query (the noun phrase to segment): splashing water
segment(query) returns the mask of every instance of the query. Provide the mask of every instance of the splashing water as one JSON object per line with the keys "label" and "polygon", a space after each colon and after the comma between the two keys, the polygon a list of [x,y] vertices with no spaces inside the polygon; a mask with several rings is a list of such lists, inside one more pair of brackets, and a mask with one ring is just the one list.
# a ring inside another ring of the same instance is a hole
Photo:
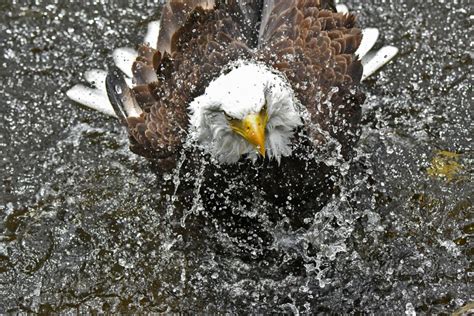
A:
{"label": "splashing water", "polygon": [[[37,5],[1,4],[4,14],[0,19],[0,71],[2,100],[0,122],[1,169],[0,214],[0,312],[159,312],[174,311],[229,312],[353,313],[357,312],[422,313],[449,313],[474,300],[472,296],[472,147],[470,99],[472,56],[463,44],[468,42],[469,10],[460,2],[414,5],[406,2],[348,1],[348,6],[360,12],[359,23],[380,28],[383,42],[401,48],[400,57],[366,84],[367,100],[364,106],[362,136],[351,164],[340,160],[336,143],[327,152],[311,155],[305,169],[290,175],[283,173],[274,178],[275,167],[267,164],[241,164],[237,169],[214,165],[206,156],[188,160],[190,153],[184,149],[177,168],[166,176],[156,171],[154,166],[129,152],[126,134],[115,121],[68,102],[63,94],[88,68],[104,68],[114,47],[137,45],[146,29],[147,19],[157,19],[156,4],[149,2],[126,4],[43,4]],[[439,172],[455,163],[458,168],[448,177]],[[333,172],[318,174],[312,163]],[[455,158],[444,159],[443,152],[457,153]],[[200,161],[198,168],[191,161]]]}

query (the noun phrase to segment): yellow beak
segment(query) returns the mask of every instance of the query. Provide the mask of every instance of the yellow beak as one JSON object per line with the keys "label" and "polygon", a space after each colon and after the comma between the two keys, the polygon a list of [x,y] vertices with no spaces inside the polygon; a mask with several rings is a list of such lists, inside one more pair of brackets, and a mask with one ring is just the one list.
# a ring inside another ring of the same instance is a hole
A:
{"label": "yellow beak", "polygon": [[230,125],[232,129],[255,147],[262,157],[265,157],[265,132],[268,116],[266,110],[263,110],[259,113],[255,113],[247,115],[243,120],[231,120]]}

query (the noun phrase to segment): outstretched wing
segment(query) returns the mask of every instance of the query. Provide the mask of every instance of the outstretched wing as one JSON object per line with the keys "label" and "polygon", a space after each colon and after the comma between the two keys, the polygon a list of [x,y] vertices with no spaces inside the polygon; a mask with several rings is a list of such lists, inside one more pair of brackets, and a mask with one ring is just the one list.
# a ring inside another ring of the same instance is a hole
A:
{"label": "outstretched wing", "polygon": [[163,9],[160,34],[158,40],[158,50],[148,46],[140,46],[139,54],[132,68],[136,85],[133,89],[137,104],[143,109],[141,116],[127,117],[127,124],[131,137],[131,149],[138,154],[151,158],[163,158],[172,155],[180,146],[186,136],[188,125],[187,105],[197,96],[201,95],[211,80],[220,74],[222,68],[230,62],[251,55],[250,46],[258,40],[249,36],[252,32],[247,28],[242,27],[245,23],[242,17],[254,21],[246,26],[256,30],[258,7],[247,5],[245,1],[191,1],[171,0]]}
{"label": "outstretched wing", "polygon": [[360,106],[363,102],[364,96],[358,89],[358,84],[361,79],[363,68],[355,53],[361,43],[362,35],[361,30],[355,26],[355,15],[335,12],[333,1],[311,0],[267,0],[264,4],[264,10],[259,35],[259,45],[264,59],[286,75],[290,81],[297,96],[310,115],[310,119],[306,123],[306,128],[314,145],[320,145],[328,142],[330,138],[336,138],[342,145],[343,153],[347,154],[348,150],[356,139],[357,129],[361,114]]}
{"label": "outstretched wing", "polygon": [[[312,116],[308,124],[312,140],[316,143],[323,143],[329,135],[336,135],[341,141],[355,133],[363,95],[356,91],[360,73],[360,65],[352,52],[359,41],[358,29],[354,28],[354,17],[348,14],[348,8],[340,3],[336,7],[340,14],[335,13],[333,0],[171,0],[163,7],[162,32],[158,37],[160,22],[150,22],[145,40],[151,46],[140,46],[139,57],[133,62],[137,52],[130,48],[117,48],[113,54],[115,64],[127,75],[124,83],[119,70],[111,70],[106,81],[107,71],[93,70],[86,72],[85,78],[92,86],[76,85],[67,91],[68,98],[109,115],[116,116],[129,127],[132,151],[151,158],[170,156],[183,140],[180,134],[187,126],[186,107],[191,98],[201,92],[220,70],[221,66],[236,58],[253,55],[248,49],[260,48],[258,52],[260,58],[286,73],[299,97]],[[397,54],[398,48],[387,45],[374,54],[369,52],[378,37],[378,29],[364,29],[362,42],[356,52],[364,67],[362,79],[370,76]],[[132,75],[136,86],[130,91]],[[115,111],[119,105],[124,110]],[[201,12],[205,13],[201,18],[197,17]],[[341,84],[346,79],[349,85]],[[190,85],[182,86],[187,80]],[[174,94],[184,94],[179,97]]]}

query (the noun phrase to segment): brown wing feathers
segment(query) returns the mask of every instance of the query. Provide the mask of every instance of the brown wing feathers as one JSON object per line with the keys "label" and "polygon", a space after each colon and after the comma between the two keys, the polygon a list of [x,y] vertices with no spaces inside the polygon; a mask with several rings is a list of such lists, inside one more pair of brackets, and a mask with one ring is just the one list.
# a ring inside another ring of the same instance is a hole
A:
{"label": "brown wing feathers", "polygon": [[[157,49],[146,46],[139,47],[139,56],[133,66],[133,73],[137,86],[133,89],[138,103],[145,110],[141,117],[128,119],[132,150],[141,155],[151,158],[162,158],[172,155],[180,145],[188,125],[187,106],[193,98],[203,93],[209,82],[217,76],[225,65],[238,58],[259,59],[282,71],[292,84],[298,98],[307,108],[313,122],[346,145],[351,144],[346,132],[355,134],[360,115],[360,104],[364,97],[354,89],[362,74],[362,66],[353,54],[359,45],[361,38],[361,31],[354,27],[355,16],[335,13],[333,1],[317,0],[211,0],[170,0],[163,9]],[[315,143],[324,143],[326,139],[324,132],[315,132],[308,128]]]}
{"label": "brown wing feathers", "polygon": [[212,10],[215,4],[214,0],[171,0],[162,8],[161,26],[157,48],[161,52],[165,52],[172,53],[178,36],[177,32],[187,21],[191,12],[196,8],[200,7],[205,10]]}
{"label": "brown wing feathers", "polygon": [[363,101],[363,94],[357,91],[357,85],[360,81],[362,73],[362,65],[353,54],[360,44],[362,36],[360,29],[354,27],[355,23],[355,15],[335,13],[329,1],[307,0],[290,1],[282,0],[268,0],[264,9],[260,31],[260,46],[262,50],[262,59],[273,64],[278,69],[284,73],[290,81],[297,96],[301,102],[307,109],[311,116],[311,120],[307,124],[307,129],[316,147],[328,141],[327,134],[338,139],[342,144],[343,154],[347,155],[356,137],[358,123],[360,119],[360,105]]}
{"label": "brown wing feathers", "polygon": [[[238,58],[251,57],[247,43],[240,40],[245,38],[239,25],[235,21],[235,16],[227,14],[227,4],[221,4],[213,10],[214,1],[178,1],[172,0],[163,8],[160,35],[158,41],[158,50],[145,46],[140,47],[139,56],[133,66],[134,81],[138,84],[133,90],[139,103],[145,112],[139,118],[128,118],[128,124],[132,151],[149,158],[164,158],[172,155],[181,144],[188,126],[187,106],[193,98],[203,93],[208,83],[217,76],[225,65]],[[152,75],[151,70],[155,72],[156,78]]]}

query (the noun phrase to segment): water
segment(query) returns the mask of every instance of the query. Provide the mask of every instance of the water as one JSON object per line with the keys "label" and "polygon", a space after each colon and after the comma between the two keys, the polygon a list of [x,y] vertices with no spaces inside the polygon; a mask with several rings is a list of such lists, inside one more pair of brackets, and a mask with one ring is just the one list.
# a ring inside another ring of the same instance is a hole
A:
{"label": "water", "polygon": [[[351,165],[327,159],[342,175],[328,180],[326,194],[319,192],[302,207],[299,199],[262,191],[268,171],[265,166],[235,174],[225,168],[212,169],[206,164],[196,170],[184,163],[179,170],[163,175],[145,160],[129,153],[126,134],[115,121],[69,102],[63,93],[74,84],[85,80],[81,76],[87,69],[107,67],[113,47],[137,45],[145,33],[147,21],[159,15],[152,1],[131,4],[60,4],[53,2],[27,6],[16,3],[1,4],[0,29],[1,156],[0,225],[0,312],[196,311],[261,312],[337,312],[450,313],[473,300],[472,111],[472,53],[469,49],[470,10],[461,2],[437,2],[427,5],[373,0],[364,2],[350,1],[348,6],[360,11],[360,24],[380,28],[383,42],[399,46],[401,55],[365,86],[369,97],[364,107],[363,136],[357,147],[358,156]],[[259,184],[247,184],[252,172],[264,180]],[[311,180],[302,176],[300,184],[311,185]],[[218,188],[208,184],[220,180]]]}

